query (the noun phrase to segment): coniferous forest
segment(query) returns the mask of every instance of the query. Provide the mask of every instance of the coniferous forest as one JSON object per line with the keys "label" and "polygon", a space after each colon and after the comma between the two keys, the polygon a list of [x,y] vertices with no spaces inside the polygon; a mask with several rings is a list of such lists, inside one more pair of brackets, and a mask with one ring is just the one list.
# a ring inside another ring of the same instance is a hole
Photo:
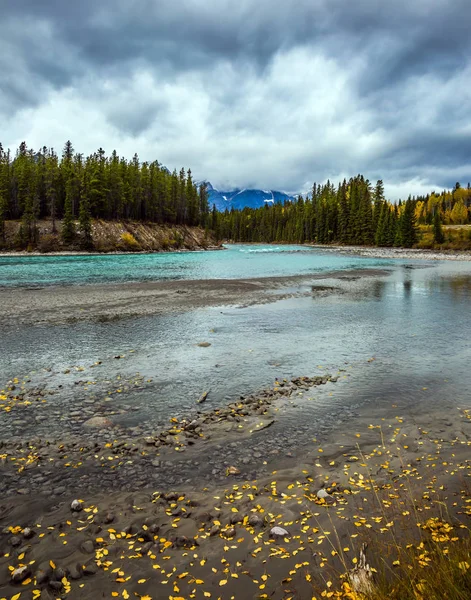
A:
{"label": "coniferous forest", "polygon": [[462,188],[458,182],[452,190],[392,203],[385,198],[383,182],[379,179],[374,186],[360,174],[335,186],[328,181],[325,185],[314,184],[311,193],[286,204],[267,205],[262,208],[220,213],[209,209],[205,185],[195,185],[190,169],[171,172],[158,162],[141,162],[136,154],[130,161],[113,153],[107,157],[102,147],[87,158],[75,151],[69,140],[59,156],[53,149],[44,147],[39,151],[32,150],[23,142],[14,154],[0,146],[0,240],[4,237],[6,220],[16,220],[22,222],[14,245],[19,248],[33,247],[38,243],[39,232],[37,222],[46,218],[52,222],[52,231],[56,234],[56,221],[61,221],[60,235],[63,245],[92,249],[92,219],[130,221],[202,227],[213,232],[217,239],[241,242],[279,242],[414,247],[426,230],[433,244],[442,244],[445,240],[442,225],[466,225],[470,219],[471,187]]}
{"label": "coniferous forest", "polygon": [[48,218],[52,220],[54,232],[56,220],[62,220],[61,235],[65,244],[76,242],[83,248],[91,246],[91,218],[107,220],[126,220],[194,226],[205,226],[208,218],[208,203],[204,185],[198,188],[193,181],[190,169],[171,172],[157,162],[140,162],[137,154],[129,161],[113,152],[108,158],[101,148],[87,158],[75,151],[70,140],[65,145],[60,156],[52,149],[44,147],[38,152],[28,148],[24,141],[13,156],[0,145],[0,238],[4,231],[4,224],[7,219],[21,220],[17,244],[25,247],[36,244],[38,236],[37,220]]}

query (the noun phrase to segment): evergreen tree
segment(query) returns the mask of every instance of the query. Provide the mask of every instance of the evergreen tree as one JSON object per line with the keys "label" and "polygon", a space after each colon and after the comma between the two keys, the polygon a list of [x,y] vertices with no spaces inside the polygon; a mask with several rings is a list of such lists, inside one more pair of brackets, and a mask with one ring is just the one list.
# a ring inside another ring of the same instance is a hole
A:
{"label": "evergreen tree", "polygon": [[442,244],[445,240],[442,228],[440,214],[438,210],[436,210],[433,221],[433,238],[435,243],[438,244]]}
{"label": "evergreen tree", "polygon": [[73,243],[75,239],[76,233],[75,224],[73,216],[72,204],[73,200],[74,183],[73,182],[72,177],[70,177],[67,183],[67,187],[66,194],[64,216],[62,227],[62,238],[63,242],[67,245]]}

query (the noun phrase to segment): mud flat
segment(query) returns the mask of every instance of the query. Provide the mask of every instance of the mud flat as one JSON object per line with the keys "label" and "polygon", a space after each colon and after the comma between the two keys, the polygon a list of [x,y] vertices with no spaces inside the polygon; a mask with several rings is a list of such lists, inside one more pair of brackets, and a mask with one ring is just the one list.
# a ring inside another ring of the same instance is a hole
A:
{"label": "mud flat", "polygon": [[[385,269],[358,269],[350,271],[316,274],[308,276],[302,275],[279,277],[266,277],[247,279],[225,279],[166,281],[101,285],[33,287],[0,289],[0,324],[29,324],[74,322],[86,320],[104,321],[128,317],[186,311],[208,306],[231,305],[244,305],[271,302],[276,299],[293,296],[293,292],[286,289],[328,279],[337,281],[386,276],[391,272]],[[275,290],[277,295],[269,294]]]}
{"label": "mud flat", "polygon": [[[290,381],[276,381],[274,387],[240,399],[228,406],[201,413],[195,418],[174,420],[168,429],[136,441],[103,421],[92,424],[83,439],[3,441],[0,451],[2,481],[9,481],[0,498],[0,597],[13,598],[218,598],[310,598],[320,591],[340,589],[339,576],[354,566],[364,540],[370,541],[369,560],[377,572],[396,567],[398,542],[416,543],[422,558],[429,539],[448,547],[469,530],[471,510],[470,478],[471,406],[457,406],[444,399],[439,406],[419,402],[412,408],[393,404],[388,408],[362,407],[320,441],[316,440],[296,460],[276,455],[255,457],[243,454],[244,437],[276,435],[272,426],[279,408],[294,395],[311,392],[314,386],[335,385],[336,375],[316,378],[300,377]],[[193,475],[176,478],[173,486],[164,485],[166,471],[183,475],[182,448]],[[223,457],[223,479],[217,479],[205,468],[215,454]],[[253,464],[263,461],[271,472],[258,478],[250,476]],[[383,551],[375,551],[375,539]]]}

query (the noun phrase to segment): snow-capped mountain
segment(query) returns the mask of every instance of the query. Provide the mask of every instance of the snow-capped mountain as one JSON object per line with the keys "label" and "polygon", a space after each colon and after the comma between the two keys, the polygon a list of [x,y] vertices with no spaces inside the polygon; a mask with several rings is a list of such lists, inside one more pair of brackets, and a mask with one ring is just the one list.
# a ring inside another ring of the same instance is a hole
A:
{"label": "snow-capped mountain", "polygon": [[230,191],[223,191],[215,189],[209,182],[200,182],[206,184],[208,195],[208,201],[211,211],[214,204],[217,210],[221,212],[233,209],[240,210],[246,207],[253,208],[259,208],[265,205],[282,204],[288,201],[294,200],[295,198],[283,192],[271,190],[249,189],[238,189]]}

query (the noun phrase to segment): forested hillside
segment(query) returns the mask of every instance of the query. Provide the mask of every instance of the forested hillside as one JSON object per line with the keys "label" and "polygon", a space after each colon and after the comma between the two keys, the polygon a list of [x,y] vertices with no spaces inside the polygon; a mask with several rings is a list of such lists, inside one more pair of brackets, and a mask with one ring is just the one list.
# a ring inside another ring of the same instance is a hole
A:
{"label": "forested hillside", "polygon": [[171,173],[156,161],[140,163],[137,154],[129,161],[113,152],[108,158],[102,148],[87,158],[75,151],[70,141],[65,144],[60,157],[52,148],[44,147],[38,152],[28,148],[24,141],[13,156],[0,145],[0,239],[5,236],[5,221],[22,219],[16,241],[16,247],[37,246],[39,234],[37,221],[48,217],[52,222],[52,232],[56,233],[56,220],[62,219],[61,238],[65,245],[75,244],[86,249],[92,246],[91,218],[107,220],[128,220],[191,226],[206,226],[208,218],[208,207],[206,191],[204,185],[198,188],[193,181],[190,169]]}
{"label": "forested hillside", "polygon": [[434,234],[430,241],[439,244],[443,243],[445,238],[441,224],[468,224],[471,199],[471,189],[462,189],[458,183],[452,191],[391,203],[385,199],[383,182],[379,180],[374,187],[361,174],[348,181],[344,181],[336,187],[328,181],[325,185],[314,185],[311,194],[305,197],[301,196],[294,202],[257,209],[245,209],[241,211],[226,211],[218,221],[217,237],[245,242],[285,242],[331,244],[368,245],[413,247],[429,229]]}
{"label": "forested hillside", "polygon": [[[452,233],[445,235],[441,225],[465,225],[469,222],[471,198],[470,185],[465,190],[457,183],[453,190],[392,203],[385,198],[383,183],[380,179],[374,186],[360,174],[336,186],[328,181],[325,185],[314,184],[310,194],[282,204],[268,203],[262,208],[224,211],[209,210],[206,186],[194,184],[190,169],[170,172],[158,162],[141,162],[136,154],[131,160],[118,156],[114,150],[109,157],[102,148],[86,158],[75,150],[69,140],[59,156],[53,149],[44,147],[37,152],[22,143],[14,155],[0,145],[0,245],[9,248],[39,248],[41,231],[54,238],[41,246],[57,248],[59,239],[62,248],[98,249],[91,220],[145,223],[203,228],[217,239],[244,242],[282,242],[392,246],[412,247],[419,242],[425,247],[453,241]],[[459,232],[462,247],[469,247],[471,240],[468,230]],[[169,248],[176,247],[172,240],[181,237],[181,233],[172,234]],[[50,222],[50,229],[37,226],[40,220]],[[18,226],[6,228],[6,221],[15,221]],[[132,249],[132,241],[127,246]]]}

